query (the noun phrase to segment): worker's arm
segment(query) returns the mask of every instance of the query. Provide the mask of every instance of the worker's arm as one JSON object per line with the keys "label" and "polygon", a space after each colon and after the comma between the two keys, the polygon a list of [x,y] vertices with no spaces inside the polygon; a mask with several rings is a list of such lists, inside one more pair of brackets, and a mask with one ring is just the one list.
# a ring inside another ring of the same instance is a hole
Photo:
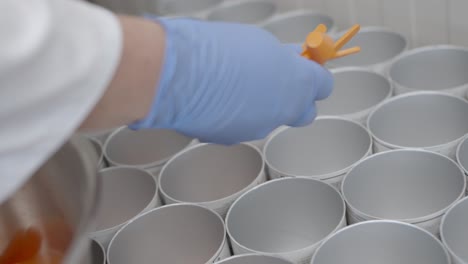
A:
{"label": "worker's arm", "polygon": [[165,34],[162,27],[158,24],[148,20],[134,17],[121,16],[118,18],[120,23],[123,37],[123,47],[119,64],[111,81],[104,95],[87,119],[82,125],[81,130],[87,130],[104,129],[129,124],[144,117],[149,112],[156,93],[158,82],[163,64],[165,43]]}
{"label": "worker's arm", "polygon": [[226,144],[230,144],[263,138],[276,127],[283,125],[298,126],[308,124],[316,117],[315,101],[327,97],[331,91],[332,81],[330,73],[319,65],[303,58],[295,51],[285,46],[269,33],[257,27],[238,24],[217,23],[186,19],[157,19],[150,20],[120,17],[124,42],[120,64],[106,93],[85,123],[82,128],[110,127],[123,124],[131,124],[134,129],[155,128],[171,129],[205,141]]}

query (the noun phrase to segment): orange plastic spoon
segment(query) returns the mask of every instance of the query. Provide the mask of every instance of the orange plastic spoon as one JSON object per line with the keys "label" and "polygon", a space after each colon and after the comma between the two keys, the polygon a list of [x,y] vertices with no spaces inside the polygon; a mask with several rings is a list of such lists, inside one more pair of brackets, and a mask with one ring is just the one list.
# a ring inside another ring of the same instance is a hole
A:
{"label": "orange plastic spoon", "polygon": [[329,60],[335,59],[356,53],[360,51],[360,47],[354,47],[344,50],[340,49],[348,42],[358,33],[360,29],[360,25],[355,25],[342,36],[338,41],[334,42],[330,36],[326,34],[327,28],[324,24],[319,24],[315,30],[308,35],[304,44],[302,55],[304,57],[313,60],[322,65],[326,63]]}

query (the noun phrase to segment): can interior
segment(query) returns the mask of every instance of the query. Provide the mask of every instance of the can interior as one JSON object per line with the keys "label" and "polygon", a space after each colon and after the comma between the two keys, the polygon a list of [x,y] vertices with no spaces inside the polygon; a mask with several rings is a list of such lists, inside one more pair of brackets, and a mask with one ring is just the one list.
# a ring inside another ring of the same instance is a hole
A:
{"label": "can interior", "polygon": [[225,237],[225,231],[222,219],[214,213],[198,206],[184,205],[162,207],[154,210],[136,219],[121,230],[111,243],[109,247],[108,262],[113,264],[146,263],[178,263],[205,264],[214,257],[223,244]]}
{"label": "can interior", "polygon": [[468,230],[467,226],[468,222],[468,199],[464,199],[464,200],[456,205],[456,207],[452,208],[445,218],[441,231],[441,235],[443,238],[444,242],[447,246],[457,257],[462,259],[464,262],[468,263]]}
{"label": "can interior", "polygon": [[319,242],[335,230],[344,217],[344,204],[338,192],[331,186],[317,180],[298,178],[289,178],[275,181],[271,181],[245,194],[235,203],[228,214],[227,225],[230,236],[241,245],[255,251],[273,253],[279,253],[293,251],[309,247]]}
{"label": "can interior", "polygon": [[135,131],[125,128],[110,137],[109,138],[104,151],[107,159],[113,163],[124,165],[142,166],[161,161],[169,158],[186,147],[191,143],[192,139],[190,138],[175,132],[166,130],[147,130]]}
{"label": "can interior", "polygon": [[213,10],[207,17],[208,20],[221,21],[229,22],[250,23],[257,23],[266,19],[272,16],[276,11],[276,7],[274,3],[265,1],[254,1],[250,2],[242,2],[234,5],[228,6],[224,6]]}
{"label": "can interior", "polygon": [[95,219],[96,223],[96,230],[104,230],[121,224],[135,217],[145,209],[155,197],[157,193],[157,185],[152,175],[144,171],[130,168],[112,168],[101,171],[100,175],[102,184],[100,195],[100,200],[98,204],[98,208]]}
{"label": "can interior", "polygon": [[333,20],[328,16],[320,14],[308,13],[304,13],[300,14],[294,14],[273,20],[264,25],[264,29],[265,29],[275,35],[281,42],[286,43],[300,43],[304,42],[306,37],[314,28],[320,24],[325,24],[328,29],[332,28],[334,24]]}
{"label": "can interior", "polygon": [[160,15],[167,15],[188,14],[198,12],[208,9],[222,2],[222,0],[192,0],[188,1],[184,0],[156,0],[155,4],[156,6],[155,10],[157,10]]}
{"label": "can interior", "polygon": [[388,144],[404,147],[430,147],[449,143],[463,137],[468,131],[468,104],[466,101],[450,96],[439,94],[413,94],[409,96],[404,95],[381,106],[371,115],[368,125],[370,130],[376,138]]}
{"label": "can interior", "polygon": [[358,213],[382,219],[402,220],[415,219],[429,216],[427,220],[431,219],[430,215],[440,212],[456,202],[464,191],[464,175],[456,164],[446,157],[429,152],[404,150],[387,152],[370,157],[354,167],[348,174],[342,184],[343,195],[350,207]]}
{"label": "can interior", "polygon": [[239,255],[241,256],[234,257],[230,259],[220,262],[219,264],[292,264],[292,263],[285,260],[270,256],[262,255]]}
{"label": "can interior", "polygon": [[348,42],[343,48],[344,49],[359,46],[361,47],[361,51],[357,54],[330,61],[330,65],[335,67],[354,66],[367,66],[387,62],[402,53],[406,49],[407,45],[405,38],[396,32],[372,30],[367,31],[363,30]]}
{"label": "can interior", "polygon": [[301,176],[318,176],[340,171],[347,168],[366,156],[370,148],[371,140],[367,131],[362,127],[355,123],[341,119],[332,119],[325,118],[317,120],[309,126],[298,128],[289,128],[274,136],[267,145],[265,151],[265,158],[271,167],[288,175]]}
{"label": "can interior", "polygon": [[263,160],[260,153],[255,149],[247,145],[221,146],[223,145],[206,144],[208,145],[201,145],[187,151],[170,161],[161,173],[160,178],[161,190],[166,194],[175,200],[187,202],[204,202],[217,200],[229,196],[238,192],[254,182],[262,172],[263,166]]}
{"label": "can interior", "polygon": [[368,263],[391,264],[399,263],[410,264],[449,264],[449,259],[441,244],[433,237],[427,233],[411,226],[390,222],[369,222],[351,226],[340,232],[325,242],[317,252],[311,264],[325,264],[336,263],[359,264]]}
{"label": "can interior", "polygon": [[468,84],[468,74],[465,73],[468,66],[468,51],[462,49],[440,48],[433,49],[426,49],[419,52],[413,53],[400,59],[393,64],[390,70],[390,76],[395,82],[408,88],[419,90],[442,90],[456,87]]}
{"label": "can interior", "polygon": [[357,70],[344,70],[333,73],[334,79],[334,90],[330,97],[325,100],[319,101],[317,102],[317,106],[319,115],[343,115],[355,113],[374,107],[388,97],[391,92],[391,86],[388,80],[382,76],[372,72]]}

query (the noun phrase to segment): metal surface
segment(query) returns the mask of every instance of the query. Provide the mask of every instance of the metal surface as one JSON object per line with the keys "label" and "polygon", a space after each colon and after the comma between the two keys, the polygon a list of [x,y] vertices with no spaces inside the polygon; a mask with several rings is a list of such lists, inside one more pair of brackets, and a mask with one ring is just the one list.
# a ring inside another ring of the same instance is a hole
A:
{"label": "metal surface", "polygon": [[275,16],[261,24],[262,27],[276,36],[282,43],[302,43],[310,32],[313,31],[316,26],[320,24],[325,24],[329,30],[330,33],[336,32],[333,19],[327,15],[316,12],[304,10],[297,10],[284,13]]}
{"label": "metal surface", "polygon": [[344,179],[342,185],[342,193],[348,207],[349,222],[353,223],[373,219],[381,219],[398,220],[417,225],[436,235],[439,233],[439,225],[443,214],[455,203],[465,195],[466,178],[459,166],[452,160],[440,154],[421,150],[395,150],[376,154],[364,160],[351,169]]}
{"label": "metal surface", "polygon": [[418,92],[398,96],[385,102],[375,109],[370,115],[368,121],[368,127],[375,141],[375,151],[377,152],[388,149],[413,148],[422,148],[438,152],[453,158],[455,157],[456,147],[468,131],[468,124],[467,120],[468,112],[468,102],[461,98],[438,92]]}
{"label": "metal surface", "polygon": [[269,18],[274,15],[277,11],[277,7],[274,2],[266,0],[242,0],[238,1],[233,1],[225,2],[225,4],[219,6],[210,11],[207,16],[207,20],[217,21],[232,22],[255,24],[263,21]]}
{"label": "metal surface", "polygon": [[10,241],[28,228],[32,229],[40,234],[43,252],[53,252],[60,256],[66,256],[62,263],[68,264],[83,263],[90,263],[88,252],[89,240],[83,236],[93,224],[91,220],[94,214],[98,185],[98,181],[96,177],[96,165],[93,159],[82,152],[86,144],[88,148],[92,148],[88,141],[77,137],[72,139],[67,143],[42,166],[15,194],[0,205],[0,252],[4,251]]}
{"label": "metal surface", "polygon": [[[396,57],[408,49],[408,42],[404,36],[396,32],[384,28],[374,27],[365,27],[360,30],[360,32],[345,45],[344,49],[356,46],[361,46],[361,51],[354,55],[330,61],[329,64],[330,67],[344,67],[353,66],[364,67],[377,72],[384,74],[387,72],[389,66]],[[335,35],[340,36],[346,32],[342,32]]]}
{"label": "metal surface", "polygon": [[214,210],[224,217],[231,204],[243,193],[266,180],[264,169],[264,161],[261,152],[253,146],[246,144],[242,144],[231,146],[226,146],[210,144],[199,144],[189,148],[175,156],[165,165],[161,171],[159,182],[159,186],[163,200],[167,204],[183,202],[196,203],[207,207]]}
{"label": "metal surface", "polygon": [[276,178],[288,176],[302,176],[320,179],[339,187],[343,176],[354,164],[372,153],[372,140],[367,130],[362,125],[345,119],[333,117],[319,117],[309,126],[298,128],[290,128],[286,127],[273,133],[269,140],[268,140],[264,149],[264,154],[269,174],[271,178]]}
{"label": "metal surface", "polygon": [[346,67],[338,69],[333,69],[332,72],[334,79],[334,87],[333,92],[327,100],[317,101],[318,115],[325,115],[338,116],[352,120],[364,125],[366,125],[367,118],[370,113],[378,104],[392,96],[393,89],[389,81],[382,75],[369,70],[355,67]]}
{"label": "metal surface", "polygon": [[145,213],[124,226],[111,241],[107,254],[108,264],[151,263],[178,264],[184,263],[197,264],[206,264],[221,260],[229,255],[229,251],[226,240],[225,226],[220,216],[213,211],[203,207],[191,204],[178,204],[164,206]]}
{"label": "metal surface", "polygon": [[415,49],[402,54],[391,66],[389,72],[389,76],[395,86],[395,93],[400,94],[420,90],[428,90],[446,92],[463,98],[468,88],[468,76],[465,71],[468,67],[468,48],[442,45],[440,46],[432,46]]}
{"label": "metal surface", "polygon": [[229,211],[226,220],[227,229],[233,249],[234,254],[253,253],[266,254],[281,257],[295,263],[308,263],[314,251],[325,237],[346,225],[345,212],[345,204],[340,194],[334,187],[321,181],[308,178],[284,178],[275,180],[262,184],[242,195],[233,205]]}
{"label": "metal surface", "polygon": [[468,137],[467,135],[459,145],[457,149],[457,153],[456,156],[458,164],[459,164],[467,175],[468,175]]}
{"label": "metal surface", "polygon": [[121,226],[138,215],[150,210],[160,205],[159,201],[157,183],[154,177],[148,172],[140,169],[128,167],[113,167],[101,171],[100,174],[102,181],[99,204],[96,215],[96,227],[89,235],[98,241],[106,248],[111,239]]}
{"label": "metal surface", "polygon": [[104,146],[104,155],[111,166],[131,166],[149,170],[157,176],[159,171],[166,161],[170,159],[174,155],[190,145],[193,141],[193,139],[185,136],[173,131],[163,130],[149,130],[133,131],[125,127],[122,127],[109,136]]}
{"label": "metal surface", "polygon": [[468,198],[465,198],[459,202],[447,212],[442,221],[440,232],[442,241],[446,246],[448,250],[451,255],[453,264],[468,264],[468,230],[467,226],[468,222]]}
{"label": "metal surface", "polygon": [[365,263],[380,264],[450,264],[449,256],[446,250],[441,243],[432,235],[426,231],[410,224],[392,221],[369,221],[344,228],[326,240],[319,248],[313,258],[311,264],[361,264]]}
{"label": "metal surface", "polygon": [[292,262],[279,258],[271,256],[266,255],[254,254],[247,254],[243,255],[237,256],[232,257],[220,262],[217,262],[217,264],[292,264]]}
{"label": "metal surface", "polygon": [[94,240],[91,240],[91,264],[106,264],[105,251],[102,245],[98,242]]}

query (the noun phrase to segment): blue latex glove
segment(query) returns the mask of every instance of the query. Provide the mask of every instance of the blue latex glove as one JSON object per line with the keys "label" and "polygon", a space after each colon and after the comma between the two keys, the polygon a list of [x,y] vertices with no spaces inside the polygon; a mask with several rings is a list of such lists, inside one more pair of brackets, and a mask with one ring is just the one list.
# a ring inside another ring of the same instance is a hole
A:
{"label": "blue latex glove", "polygon": [[333,84],[331,73],[319,65],[303,58],[292,48],[281,44],[272,34],[254,26],[236,24],[207,22],[189,19],[153,19],[162,24],[166,32],[166,45],[164,66],[156,97],[151,110],[145,119],[137,122],[130,127],[135,129],[150,128],[162,128],[175,130],[203,141],[224,144],[231,144],[263,138],[274,129],[282,125],[301,126],[311,123],[316,116],[315,101],[328,97],[331,92]]}

